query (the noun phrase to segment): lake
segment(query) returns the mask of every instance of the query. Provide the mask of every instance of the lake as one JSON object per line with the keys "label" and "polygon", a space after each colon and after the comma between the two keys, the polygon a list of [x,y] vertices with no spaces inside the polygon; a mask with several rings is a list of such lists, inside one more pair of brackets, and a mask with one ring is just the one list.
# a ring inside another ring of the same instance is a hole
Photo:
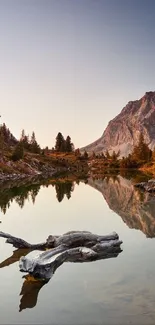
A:
{"label": "lake", "polygon": [[155,248],[155,198],[151,195],[140,192],[134,188],[132,179],[128,179],[121,176],[113,177],[108,176],[103,179],[90,179],[86,182],[57,182],[43,186],[37,185],[10,188],[1,189],[0,204],[1,210],[0,221],[1,219],[0,230],[22,238],[32,243],[43,242],[50,234],[59,235],[71,230],[87,230],[97,234],[106,234],[116,231],[123,242],[122,247],[123,251],[115,258],[108,259],[87,263],[64,263],[55,273],[49,282],[43,285],[42,281],[32,281],[26,274],[19,271],[19,257],[24,254],[24,250],[20,252],[0,238],[0,324],[42,324],[65,325],[134,324],[155,324],[155,260],[154,256]]}

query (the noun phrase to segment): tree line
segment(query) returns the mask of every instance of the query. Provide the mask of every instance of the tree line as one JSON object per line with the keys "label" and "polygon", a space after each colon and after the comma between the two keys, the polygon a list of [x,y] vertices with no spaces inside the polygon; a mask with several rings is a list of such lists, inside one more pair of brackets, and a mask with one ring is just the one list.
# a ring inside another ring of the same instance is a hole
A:
{"label": "tree line", "polygon": [[5,152],[12,148],[13,148],[12,159],[12,160],[16,161],[23,158],[24,157],[24,153],[25,151],[37,154],[40,154],[45,155],[52,152],[61,153],[65,152],[69,153],[74,152],[74,145],[69,134],[65,139],[61,132],[57,134],[54,147],[51,148],[53,149],[49,149],[47,145],[43,150],[38,143],[37,139],[36,141],[36,136],[34,130],[32,133],[31,137],[28,136],[23,128],[19,141],[15,138],[5,124],[4,124],[0,126],[0,151],[1,155],[3,155],[5,150]]}
{"label": "tree line", "polygon": [[90,161],[91,160],[95,159],[102,160],[105,166],[119,168],[137,168],[147,163],[155,162],[155,146],[153,150],[150,149],[147,143],[145,143],[143,134],[141,132],[139,138],[139,139],[137,144],[133,147],[132,153],[125,157],[120,158],[120,150],[116,153],[114,150],[111,154],[107,149],[105,153],[95,154],[94,151],[90,157]]}
{"label": "tree line", "polygon": [[15,148],[12,155],[12,160],[15,161],[16,161],[23,158],[24,156],[24,150],[27,150],[29,152],[39,154],[41,153],[41,149],[39,144],[38,143],[36,139],[35,132],[33,131],[30,139],[28,135],[26,135],[24,130],[22,130],[22,133],[20,139]]}
{"label": "tree line", "polygon": [[12,148],[12,160],[16,161],[24,157],[24,152],[26,151],[31,153],[44,155],[52,153],[74,153],[78,160],[99,160],[101,159],[105,167],[107,166],[117,168],[137,168],[144,164],[151,162],[155,162],[155,146],[152,151],[149,147],[147,143],[145,143],[143,134],[140,133],[138,144],[133,147],[133,152],[126,157],[120,158],[120,150],[116,153],[114,150],[111,154],[107,149],[104,153],[97,154],[93,153],[89,155],[85,150],[82,155],[79,148],[75,149],[75,147],[69,135],[65,138],[60,131],[58,133],[55,140],[55,145],[50,149],[46,147],[42,149],[36,140],[36,136],[34,130],[30,138],[25,132],[23,128],[19,141],[15,138],[5,124],[0,125],[0,151],[3,156],[3,152]]}

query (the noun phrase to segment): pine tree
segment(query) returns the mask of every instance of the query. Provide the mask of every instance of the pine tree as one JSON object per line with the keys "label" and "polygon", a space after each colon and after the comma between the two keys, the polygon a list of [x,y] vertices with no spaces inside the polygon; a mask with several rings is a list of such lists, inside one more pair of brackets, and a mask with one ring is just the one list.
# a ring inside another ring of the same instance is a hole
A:
{"label": "pine tree", "polygon": [[81,153],[79,148],[78,147],[75,151],[75,156],[77,157],[81,157]]}
{"label": "pine tree", "polygon": [[31,144],[34,144],[36,141],[36,139],[34,131],[32,133],[31,140]]}
{"label": "pine tree", "polygon": [[1,127],[0,130],[0,150],[2,154],[4,149],[4,143],[5,145],[4,140],[4,135]]}
{"label": "pine tree", "polygon": [[101,158],[104,159],[105,159],[105,156],[103,152],[101,154]]}
{"label": "pine tree", "polygon": [[111,158],[113,162],[117,161],[117,153],[116,155],[115,151],[113,151],[111,157]]}
{"label": "pine tree", "polygon": [[41,150],[39,144],[37,143],[34,131],[32,133],[30,144],[30,148],[31,152],[36,153],[38,153],[39,154]]}
{"label": "pine tree", "polygon": [[73,150],[73,143],[72,145],[70,136],[67,136],[65,143],[65,151],[68,152],[72,152]]}
{"label": "pine tree", "polygon": [[23,146],[22,141],[19,141],[15,148],[15,149],[12,155],[12,159],[13,161],[17,161],[23,158],[24,154],[24,150]]}
{"label": "pine tree", "polygon": [[95,159],[96,157],[96,155],[94,151],[93,150],[92,157],[90,158]]}
{"label": "pine tree", "polygon": [[88,155],[87,151],[84,151],[83,157],[84,159],[88,159]]}
{"label": "pine tree", "polygon": [[64,192],[64,188],[62,183],[58,183],[60,184],[56,184],[55,187],[57,200],[60,202],[63,200],[65,193]]}
{"label": "pine tree", "polygon": [[22,131],[20,141],[23,141],[25,137],[25,130],[23,128]]}
{"label": "pine tree", "polygon": [[60,148],[60,152],[66,152],[66,144],[65,139],[61,144]]}
{"label": "pine tree", "polygon": [[106,150],[105,155],[106,158],[108,159],[112,158],[111,157],[109,153],[108,150]]}
{"label": "pine tree", "polygon": [[2,128],[3,135],[6,142],[8,142],[9,138],[9,133],[10,133],[8,129],[7,128],[5,123],[3,123]]}
{"label": "pine tree", "polygon": [[135,146],[132,153],[132,159],[138,162],[145,161],[145,162],[150,160],[151,158],[151,152],[147,144],[145,143],[143,134],[141,132],[140,134],[138,143],[139,144]]}
{"label": "pine tree", "polygon": [[65,141],[63,135],[62,136],[61,132],[59,132],[56,138],[55,148],[56,152],[64,152],[65,150]]}
{"label": "pine tree", "polygon": [[22,141],[24,149],[30,150],[28,149],[30,148],[29,141],[29,135],[28,137],[25,133],[25,131],[23,128],[21,135],[20,141]]}

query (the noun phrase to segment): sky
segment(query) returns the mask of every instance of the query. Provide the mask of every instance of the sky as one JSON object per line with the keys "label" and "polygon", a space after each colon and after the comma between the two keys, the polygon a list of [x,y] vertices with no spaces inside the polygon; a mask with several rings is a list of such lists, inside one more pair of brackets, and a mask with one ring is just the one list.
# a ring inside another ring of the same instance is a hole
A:
{"label": "sky", "polygon": [[0,0],[0,107],[1,123],[5,123],[18,139],[23,128],[29,136],[34,131],[37,139],[42,147],[46,146],[53,147],[57,133],[61,132],[64,136],[70,135],[76,148],[86,146],[101,136],[109,121],[115,117],[129,101],[139,99],[148,91],[155,91],[155,0],[149,0],[20,0]]}

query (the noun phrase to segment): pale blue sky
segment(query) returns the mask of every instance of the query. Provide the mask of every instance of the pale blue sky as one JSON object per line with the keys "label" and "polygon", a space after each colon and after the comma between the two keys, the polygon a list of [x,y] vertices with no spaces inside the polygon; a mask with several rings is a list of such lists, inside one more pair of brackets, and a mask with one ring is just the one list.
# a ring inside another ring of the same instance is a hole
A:
{"label": "pale blue sky", "polygon": [[146,91],[155,90],[155,1],[151,0],[37,0],[0,0],[0,106],[1,122],[5,122],[15,136],[19,138],[23,127],[29,135],[34,130],[39,143],[43,146],[47,145],[51,148],[54,144],[56,135],[60,130],[65,136],[70,135],[77,148],[88,144],[100,137],[109,121],[118,114],[128,101],[137,99],[143,96]]}

